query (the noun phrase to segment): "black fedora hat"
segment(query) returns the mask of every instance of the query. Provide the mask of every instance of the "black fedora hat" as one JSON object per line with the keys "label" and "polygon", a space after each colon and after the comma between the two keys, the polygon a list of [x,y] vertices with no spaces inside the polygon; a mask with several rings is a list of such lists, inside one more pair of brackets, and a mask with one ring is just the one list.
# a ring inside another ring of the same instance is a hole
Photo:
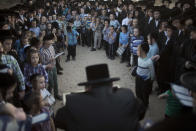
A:
{"label": "black fedora hat", "polygon": [[184,74],[183,74],[180,79],[180,80],[184,87],[185,87],[194,92],[196,92],[196,72],[189,72]]}
{"label": "black fedora hat", "polygon": [[78,84],[80,86],[85,86],[98,84],[103,83],[109,83],[111,82],[120,80],[121,79],[116,77],[114,78],[110,78],[108,67],[108,65],[106,64],[97,64],[99,65],[95,65],[87,66],[86,68],[87,82],[83,82]]}

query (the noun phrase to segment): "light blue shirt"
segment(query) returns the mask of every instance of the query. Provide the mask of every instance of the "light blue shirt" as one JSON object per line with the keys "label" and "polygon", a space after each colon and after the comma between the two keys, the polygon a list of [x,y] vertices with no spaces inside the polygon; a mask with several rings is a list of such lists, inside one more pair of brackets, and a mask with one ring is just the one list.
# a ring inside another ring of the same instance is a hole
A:
{"label": "light blue shirt", "polygon": [[118,21],[119,20],[111,20],[110,22],[110,26],[114,26],[115,29],[119,29],[121,25],[120,24]]}
{"label": "light blue shirt", "polygon": [[36,37],[38,37],[40,33],[40,28],[38,27],[34,27],[36,28],[30,28],[29,30],[35,33]]}
{"label": "light blue shirt", "polygon": [[68,45],[76,45],[77,43],[77,37],[79,34],[76,30],[72,30],[72,32],[67,32],[68,41]]}
{"label": "light blue shirt", "polygon": [[[112,37],[109,36],[108,39],[109,37],[108,42],[109,44],[113,44],[116,40],[116,36],[117,36],[116,32],[113,32]],[[112,38],[113,36],[113,40]]]}
{"label": "light blue shirt", "polygon": [[149,49],[150,48],[148,53],[147,56],[148,58],[152,58],[151,57],[159,54],[159,49],[157,43],[153,43],[152,45],[149,45]]}
{"label": "light blue shirt", "polygon": [[124,45],[128,44],[129,38],[129,33],[128,32],[126,33],[120,32],[119,43],[123,45]]}

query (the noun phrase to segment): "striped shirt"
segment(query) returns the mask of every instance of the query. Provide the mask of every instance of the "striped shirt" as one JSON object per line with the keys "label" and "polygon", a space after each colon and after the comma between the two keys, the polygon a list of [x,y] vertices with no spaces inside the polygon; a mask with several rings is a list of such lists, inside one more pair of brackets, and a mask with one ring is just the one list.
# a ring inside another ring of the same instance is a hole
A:
{"label": "striped shirt", "polygon": [[42,60],[41,58],[42,62],[42,63],[45,67],[45,65],[51,64],[55,66],[56,65],[56,61],[50,61],[51,59],[55,57],[56,54],[55,53],[54,47],[52,45],[48,48],[42,48],[40,52]]}
{"label": "striped shirt", "polygon": [[6,65],[11,69],[12,69],[18,80],[20,84],[19,85],[21,91],[24,91],[25,89],[25,84],[24,77],[17,61],[13,56],[7,55],[2,55],[0,59],[0,64],[4,64]]}
{"label": "striped shirt", "polygon": [[178,99],[172,94],[171,90],[169,90],[165,92],[168,96],[167,101],[165,113],[167,115],[170,117],[172,117],[176,116],[180,114],[182,109],[182,106]]}
{"label": "striped shirt", "polygon": [[35,74],[40,74],[44,76],[46,84],[48,81],[48,75],[46,71],[42,65],[40,64],[39,64],[35,67],[34,67],[29,64],[25,64],[24,69],[25,84],[29,87],[32,87],[31,80],[30,82],[30,77]]}
{"label": "striped shirt", "polygon": [[131,44],[130,48],[131,46],[131,52],[134,54],[132,55],[137,55],[137,50],[139,45],[143,43],[144,39],[143,36],[135,37],[137,36],[132,36],[131,39],[130,46]]}
{"label": "striped shirt", "polygon": [[147,58],[143,58],[139,57],[138,60],[138,65],[136,73],[137,71],[137,75],[138,75],[145,80],[152,79],[150,80],[154,80],[155,75],[154,66],[152,60],[146,57]]}

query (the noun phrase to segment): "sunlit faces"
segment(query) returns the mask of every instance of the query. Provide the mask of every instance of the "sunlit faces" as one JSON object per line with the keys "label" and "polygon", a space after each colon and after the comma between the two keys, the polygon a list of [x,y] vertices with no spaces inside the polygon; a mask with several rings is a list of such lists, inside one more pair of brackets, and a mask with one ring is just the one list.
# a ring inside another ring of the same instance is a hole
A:
{"label": "sunlit faces", "polygon": [[130,4],[128,8],[131,12],[132,11],[134,10],[134,5]]}
{"label": "sunlit faces", "polygon": [[6,110],[17,120],[19,121],[26,120],[26,115],[22,108],[17,108],[11,104],[10,103],[6,103],[5,106]]}
{"label": "sunlit faces", "polygon": [[47,25],[47,29],[51,30],[52,28],[52,27],[51,23],[48,23]]}
{"label": "sunlit faces", "polygon": [[30,56],[31,62],[32,67],[33,66],[37,66],[39,62],[39,54],[38,53],[35,53],[31,54],[31,58]]}
{"label": "sunlit faces", "polygon": [[105,21],[104,24],[107,28],[109,26],[109,22],[107,21]]}
{"label": "sunlit faces", "polygon": [[41,22],[44,23],[45,23],[47,19],[45,18],[47,17],[43,16],[41,18]]}
{"label": "sunlit faces", "polygon": [[36,27],[37,25],[36,26],[36,21],[32,21],[32,27]]}
{"label": "sunlit faces", "polygon": [[134,18],[132,22],[132,26],[135,27],[138,25],[138,19]]}
{"label": "sunlit faces", "polygon": [[114,20],[115,18],[113,14],[110,14],[110,20]]}
{"label": "sunlit faces", "polygon": [[43,44],[44,48],[46,48],[46,49],[50,47],[53,42],[53,40],[47,40],[45,41],[44,42],[44,46]]}
{"label": "sunlit faces", "polygon": [[160,12],[158,11],[154,11],[154,17],[155,19],[159,19],[160,17]]}
{"label": "sunlit faces", "polygon": [[40,89],[44,89],[46,85],[44,76],[40,77],[39,77],[37,81],[37,87]]}
{"label": "sunlit faces", "polygon": [[115,32],[114,31],[114,27],[113,26],[109,26],[111,27],[109,28],[111,33]]}
{"label": "sunlit faces", "polygon": [[153,17],[153,13],[152,9],[149,9],[147,12],[147,14],[149,17]]}
{"label": "sunlit faces", "polygon": [[126,27],[122,26],[121,29],[123,33],[126,33],[127,32]]}
{"label": "sunlit faces", "polygon": [[139,36],[139,29],[138,28],[134,28],[133,33],[134,36]]}
{"label": "sunlit faces", "polygon": [[13,40],[11,39],[7,39],[3,42],[3,46],[4,50],[6,53],[10,51],[12,47],[12,44]]}

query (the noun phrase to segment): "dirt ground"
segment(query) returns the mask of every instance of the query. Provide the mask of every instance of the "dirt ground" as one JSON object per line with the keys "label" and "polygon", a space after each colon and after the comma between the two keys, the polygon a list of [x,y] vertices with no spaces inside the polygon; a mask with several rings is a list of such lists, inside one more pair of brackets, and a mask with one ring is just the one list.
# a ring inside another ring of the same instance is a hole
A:
{"label": "dirt ground", "polygon": [[[110,71],[110,76],[113,77],[120,77],[121,80],[117,82],[114,82],[114,85],[118,85],[121,87],[128,88],[132,90],[135,94],[135,85],[134,78],[131,76],[130,71],[128,67],[126,67],[126,63],[121,64],[120,61],[119,56],[118,58],[117,56],[115,60],[110,60],[106,58],[104,50],[99,50],[92,52],[91,53],[90,48],[79,46],[77,46],[77,50],[76,61],[71,61],[67,63],[65,62],[67,51],[65,51],[65,55],[61,57],[61,64],[64,69],[63,71],[64,75],[59,75],[58,78],[60,94],[74,92],[80,92],[84,90],[84,88],[82,87],[77,86],[78,83],[86,81],[86,76],[85,67],[89,65],[97,64],[102,63],[107,63]],[[148,120],[151,120],[155,122],[164,118],[165,102],[165,100],[161,100],[157,98],[157,96],[154,92],[150,97],[150,104],[147,112],[143,121],[141,121],[141,124]],[[55,106],[55,110],[63,106],[63,102],[57,101],[57,102]]]}

